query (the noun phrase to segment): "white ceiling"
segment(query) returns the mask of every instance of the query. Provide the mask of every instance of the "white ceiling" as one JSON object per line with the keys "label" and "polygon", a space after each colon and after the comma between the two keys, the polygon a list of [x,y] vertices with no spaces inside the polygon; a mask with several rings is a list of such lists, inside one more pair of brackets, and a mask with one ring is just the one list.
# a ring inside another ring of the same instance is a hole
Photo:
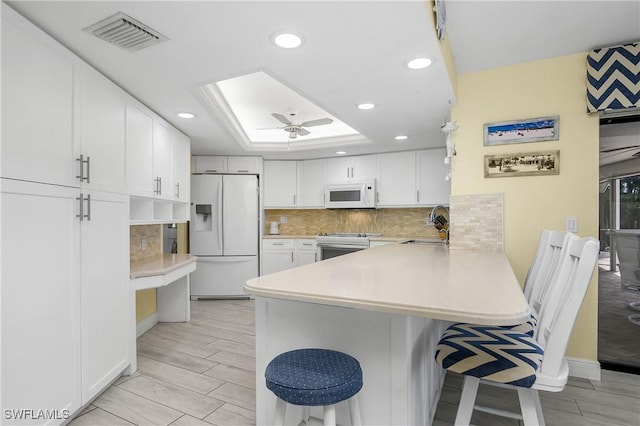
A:
{"label": "white ceiling", "polygon": [[[445,139],[440,127],[448,117],[449,102],[456,102],[430,21],[428,3],[421,0],[408,1],[130,1],[8,2],[17,10],[192,138],[193,154],[260,154],[268,158],[307,158],[333,156],[337,147],[301,151],[249,152],[242,150],[231,127],[197,95],[198,86],[262,70],[358,132],[372,142],[344,147],[349,154],[357,154],[444,146]],[[580,52],[640,40],[640,1],[463,1],[447,0],[447,28],[458,74],[490,68]],[[171,39],[133,53],[119,49],[86,33],[82,29],[120,10]],[[300,49],[286,50],[275,47],[269,37],[278,30],[294,31],[304,36],[305,42]],[[416,56],[429,56],[436,60],[433,66],[421,71],[408,70],[403,63]],[[178,111],[193,111],[198,117],[188,122],[175,116]],[[366,112],[354,107],[361,102],[374,102],[378,107]],[[398,134],[407,134],[410,138],[400,144],[392,138]],[[267,117],[274,111],[272,102],[262,113]],[[283,103],[280,112],[297,106]]]}

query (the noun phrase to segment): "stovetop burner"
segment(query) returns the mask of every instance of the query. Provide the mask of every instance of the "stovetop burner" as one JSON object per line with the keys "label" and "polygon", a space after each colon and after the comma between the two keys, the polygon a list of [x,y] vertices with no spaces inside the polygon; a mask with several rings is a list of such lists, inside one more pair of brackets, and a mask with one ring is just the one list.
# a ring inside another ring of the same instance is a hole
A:
{"label": "stovetop burner", "polygon": [[362,238],[377,237],[383,235],[380,233],[364,233],[366,232],[358,233],[335,233],[329,234],[325,232],[322,232],[317,235],[320,237],[330,237],[353,238]]}

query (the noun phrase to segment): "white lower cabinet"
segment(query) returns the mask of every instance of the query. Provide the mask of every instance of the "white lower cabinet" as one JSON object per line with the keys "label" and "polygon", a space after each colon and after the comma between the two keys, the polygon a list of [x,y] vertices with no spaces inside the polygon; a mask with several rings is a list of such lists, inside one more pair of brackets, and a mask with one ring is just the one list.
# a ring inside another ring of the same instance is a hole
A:
{"label": "white lower cabinet", "polygon": [[315,239],[295,239],[295,267],[300,266],[308,264],[317,262],[318,260],[317,244]]}
{"label": "white lower cabinet", "polygon": [[98,192],[90,193],[90,216],[81,222],[81,242],[80,265],[81,276],[82,380],[82,404],[87,403],[101,391],[129,365],[127,333],[129,321],[129,242],[128,225],[129,217],[128,196]]}
{"label": "white lower cabinet", "polygon": [[[5,410],[34,408],[56,410],[60,413],[72,413],[81,407],[81,373],[79,244],[80,222],[75,216],[78,212],[78,189],[59,186],[29,183],[2,179],[1,250],[2,257],[1,318],[1,375],[3,424],[42,424],[44,420],[19,419],[10,412],[8,419]],[[65,419],[54,419],[53,424],[60,424]]]}
{"label": "white lower cabinet", "polygon": [[[39,424],[51,420],[50,424],[60,424],[98,393],[127,367],[127,321],[133,320],[129,317],[128,268],[128,196],[122,195],[81,191],[75,188],[2,179],[2,289],[1,336],[2,342],[1,377],[3,414],[8,424]],[[6,418],[6,409],[48,409],[52,419],[30,419]]]}
{"label": "white lower cabinet", "polygon": [[295,266],[294,253],[294,239],[281,239],[267,239],[263,240],[262,269],[262,275],[265,275],[277,272],[291,268]]}

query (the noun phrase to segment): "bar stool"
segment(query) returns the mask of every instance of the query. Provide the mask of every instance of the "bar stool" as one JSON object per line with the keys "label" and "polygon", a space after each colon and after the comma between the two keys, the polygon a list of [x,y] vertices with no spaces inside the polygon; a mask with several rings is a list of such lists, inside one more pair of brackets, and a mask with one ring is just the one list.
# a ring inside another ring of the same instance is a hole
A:
{"label": "bar stool", "polygon": [[357,396],[363,384],[362,371],[359,362],[354,358],[344,353],[332,350],[313,348],[305,348],[282,353],[274,358],[267,366],[265,372],[266,386],[278,397],[273,421],[273,425],[283,425],[287,403],[305,407],[303,421],[308,422],[309,411],[308,406],[323,406],[324,420],[324,425],[336,425],[335,404],[348,400],[352,426],[361,426],[361,420]]}

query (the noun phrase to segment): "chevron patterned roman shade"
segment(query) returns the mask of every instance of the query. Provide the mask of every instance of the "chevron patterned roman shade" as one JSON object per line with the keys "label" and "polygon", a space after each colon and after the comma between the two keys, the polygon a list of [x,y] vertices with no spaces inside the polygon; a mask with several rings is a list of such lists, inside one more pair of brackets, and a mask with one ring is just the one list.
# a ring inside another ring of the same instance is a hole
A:
{"label": "chevron patterned roman shade", "polygon": [[587,61],[587,96],[588,112],[595,112],[609,110],[622,110],[630,108],[640,108],[640,42],[609,48],[596,49],[588,54]]}

